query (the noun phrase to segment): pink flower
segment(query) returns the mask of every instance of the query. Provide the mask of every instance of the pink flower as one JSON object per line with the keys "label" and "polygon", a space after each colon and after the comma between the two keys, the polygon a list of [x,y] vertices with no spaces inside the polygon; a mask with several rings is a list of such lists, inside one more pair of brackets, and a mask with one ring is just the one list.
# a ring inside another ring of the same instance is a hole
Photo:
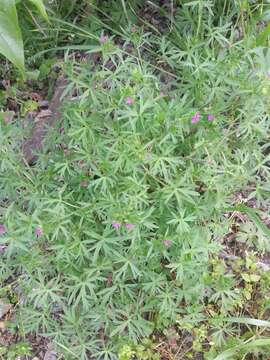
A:
{"label": "pink flower", "polygon": [[125,226],[127,230],[132,230],[134,228],[134,224],[130,223],[127,223]]}
{"label": "pink flower", "polygon": [[127,105],[131,105],[134,104],[134,99],[130,97],[127,97],[125,101],[125,102]]}
{"label": "pink flower", "polygon": [[160,91],[160,97],[165,97],[166,96],[164,92],[162,91]]}
{"label": "pink flower", "polygon": [[135,25],[134,24],[131,28],[131,32],[134,33],[135,33],[137,29]]}
{"label": "pink flower", "polygon": [[166,247],[168,248],[172,246],[172,241],[167,239],[166,239],[162,241],[164,242],[163,243],[165,246]]}
{"label": "pink flower", "polygon": [[213,114],[209,114],[208,116],[207,114],[207,119],[208,121],[212,121],[215,120],[215,116]]}
{"label": "pink flower", "polygon": [[101,35],[99,40],[101,44],[105,44],[108,40],[108,36],[106,35],[102,35],[104,34]]}
{"label": "pink flower", "polygon": [[0,224],[0,235],[2,235],[6,233],[6,228],[4,224]]}
{"label": "pink flower", "polygon": [[194,113],[196,114],[192,117],[191,122],[193,124],[197,123],[200,119],[201,116],[199,112],[196,112],[198,113]]}
{"label": "pink flower", "polygon": [[35,233],[36,237],[41,237],[43,235],[43,231],[41,227],[37,227],[35,230]]}
{"label": "pink flower", "polygon": [[112,222],[112,226],[113,226],[115,230],[119,230],[121,226],[121,223],[114,221]]}

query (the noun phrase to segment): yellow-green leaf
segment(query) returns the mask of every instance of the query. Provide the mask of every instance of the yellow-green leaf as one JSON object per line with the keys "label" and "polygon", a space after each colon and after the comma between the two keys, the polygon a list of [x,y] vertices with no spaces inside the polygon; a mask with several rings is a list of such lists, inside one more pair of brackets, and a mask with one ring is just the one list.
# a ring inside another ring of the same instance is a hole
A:
{"label": "yellow-green leaf", "polygon": [[244,289],[243,292],[244,295],[247,300],[250,300],[251,298],[251,293],[246,289]]}
{"label": "yellow-green leaf", "polygon": [[260,280],[260,275],[252,274],[250,275],[250,279],[252,282],[256,282]]}
{"label": "yellow-green leaf", "polygon": [[246,273],[242,273],[241,276],[244,280],[244,281],[249,282],[251,281],[250,276],[250,275]]}

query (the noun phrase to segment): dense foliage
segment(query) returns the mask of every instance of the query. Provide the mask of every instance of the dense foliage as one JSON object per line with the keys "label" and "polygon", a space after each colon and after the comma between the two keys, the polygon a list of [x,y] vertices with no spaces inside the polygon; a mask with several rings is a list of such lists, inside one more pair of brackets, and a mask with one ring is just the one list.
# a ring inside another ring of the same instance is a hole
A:
{"label": "dense foliage", "polygon": [[[57,128],[50,130],[44,149],[34,166],[29,166],[22,161],[20,145],[28,130],[23,129],[19,118],[8,122],[7,113],[2,112],[0,159],[1,173],[0,244],[2,262],[0,270],[3,297],[10,291],[15,297],[17,311],[13,321],[19,328],[20,336],[36,332],[52,339],[59,354],[64,354],[64,359],[116,358],[129,359],[134,355],[142,359],[159,358],[149,337],[162,332],[169,338],[178,338],[186,332],[193,334],[193,348],[185,353],[191,358],[197,352],[203,352],[206,359],[236,359],[251,350],[267,352],[270,342],[265,329],[270,326],[264,314],[269,306],[268,292],[270,276],[258,267],[258,256],[269,251],[268,229],[260,220],[260,208],[268,216],[269,170],[269,125],[270,51],[265,46],[256,47],[258,14],[266,17],[268,9],[263,3],[241,8],[226,2],[221,7],[219,1],[180,2],[171,14],[167,8],[159,9],[167,30],[154,29],[150,23],[135,23],[133,7],[140,5],[117,1],[99,17],[96,10],[93,20],[95,31],[92,36],[84,17],[78,25],[68,25],[73,34],[73,45],[79,53],[66,56],[61,66],[73,95],[62,108],[62,119]],[[235,226],[234,207],[244,200],[249,208],[250,199],[256,209],[246,213],[244,221]],[[121,26],[116,26],[119,4],[124,6]],[[239,230],[232,244],[226,239],[236,226]],[[228,260],[219,254],[235,254]],[[89,40],[80,43],[80,34]],[[216,356],[228,348],[227,355]],[[250,310],[256,304],[256,312]]]}

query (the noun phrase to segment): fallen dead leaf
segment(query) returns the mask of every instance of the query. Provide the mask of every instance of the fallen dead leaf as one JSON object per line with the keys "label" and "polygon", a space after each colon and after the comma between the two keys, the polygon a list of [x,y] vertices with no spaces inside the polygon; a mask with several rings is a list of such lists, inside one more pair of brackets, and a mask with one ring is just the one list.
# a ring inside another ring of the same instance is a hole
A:
{"label": "fallen dead leaf", "polygon": [[2,299],[0,299],[0,319],[10,311],[12,307],[12,305]]}
{"label": "fallen dead leaf", "polygon": [[4,321],[0,321],[0,330],[2,330],[6,328],[5,323]]}

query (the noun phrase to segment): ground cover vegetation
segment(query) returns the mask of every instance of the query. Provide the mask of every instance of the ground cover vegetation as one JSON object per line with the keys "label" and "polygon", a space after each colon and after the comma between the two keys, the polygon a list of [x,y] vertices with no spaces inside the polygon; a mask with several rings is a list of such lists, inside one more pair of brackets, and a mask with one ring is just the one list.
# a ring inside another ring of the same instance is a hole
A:
{"label": "ground cover vegetation", "polygon": [[[0,358],[7,359],[85,359],[204,359],[208,360],[239,359],[266,359],[270,356],[269,317],[270,298],[269,127],[270,51],[268,47],[270,4],[266,1],[201,0],[195,1],[63,1],[17,3],[25,63],[16,64],[10,57],[1,58],[0,129],[0,259]],[[42,148],[38,150],[34,162],[24,160],[22,148],[41,111],[43,99],[52,99],[55,79],[66,77],[65,90],[62,94],[61,116],[53,126],[48,126]]]}

